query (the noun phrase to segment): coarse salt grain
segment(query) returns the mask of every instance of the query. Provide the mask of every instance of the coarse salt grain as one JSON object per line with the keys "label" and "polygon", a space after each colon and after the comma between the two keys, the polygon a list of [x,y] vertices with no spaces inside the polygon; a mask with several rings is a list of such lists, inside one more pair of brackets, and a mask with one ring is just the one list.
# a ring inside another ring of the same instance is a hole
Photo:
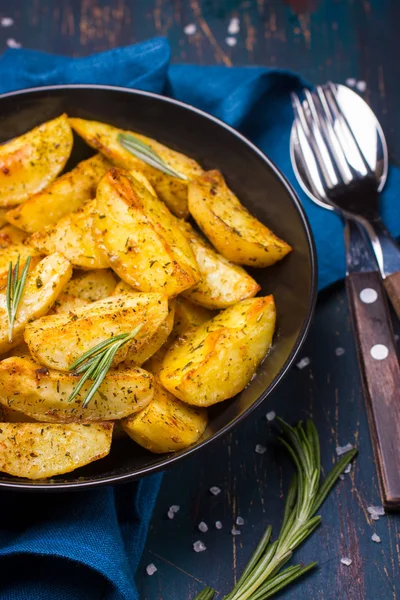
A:
{"label": "coarse salt grain", "polygon": [[151,563],[146,567],[146,571],[149,576],[152,576],[157,570],[156,566],[152,563]]}
{"label": "coarse salt grain", "polygon": [[18,42],[14,39],[12,38],[8,38],[10,39],[7,39],[6,43],[9,48],[17,49],[22,47],[22,44]]}
{"label": "coarse salt grain", "polygon": [[170,505],[169,512],[171,512],[175,514],[179,512],[180,508],[180,506],[178,505],[172,505],[171,507]]}
{"label": "coarse salt grain", "polygon": [[367,85],[365,81],[361,80],[356,83],[356,89],[361,92],[365,92],[367,88]]}
{"label": "coarse salt grain", "polygon": [[235,35],[239,33],[240,29],[240,22],[239,18],[235,17],[233,17],[230,21],[227,29],[229,34],[231,35]]}
{"label": "coarse salt grain", "polygon": [[244,525],[244,519],[242,517],[238,516],[236,519],[236,524],[239,526]]}
{"label": "coarse salt grain", "polygon": [[372,515],[383,516],[385,515],[385,511],[383,507],[381,506],[372,506],[374,505],[367,507],[367,509],[368,513]]}
{"label": "coarse salt grain", "polygon": [[206,550],[206,548],[205,544],[201,541],[199,540],[194,543],[193,546],[194,551],[198,553]]}
{"label": "coarse salt grain", "polygon": [[267,421],[273,421],[275,419],[276,415],[277,414],[273,411],[271,411],[267,413],[266,416]]}
{"label": "coarse salt grain", "polygon": [[168,509],[167,515],[169,519],[174,519],[175,513],[173,511],[169,510]]}
{"label": "coarse salt grain", "polygon": [[231,47],[234,47],[237,43],[237,39],[234,37],[227,37],[225,40],[226,44]]}
{"label": "coarse salt grain", "polygon": [[264,454],[266,452],[267,448],[265,446],[258,444],[255,447],[255,452],[258,454]]}
{"label": "coarse salt grain", "polygon": [[216,486],[212,486],[209,490],[212,495],[217,496],[219,493],[220,495],[221,490],[220,488]]}
{"label": "coarse salt grain", "polygon": [[347,474],[351,472],[352,467],[351,463],[347,465],[344,471],[345,474]]}
{"label": "coarse salt grain", "polygon": [[345,349],[341,347],[337,347],[335,350],[335,355],[338,356],[343,356],[341,355],[345,354]]}
{"label": "coarse salt grain", "polygon": [[353,449],[353,445],[350,443],[349,443],[344,446],[343,447],[339,446],[336,447],[336,452],[337,456],[340,456],[345,454],[352,449]]}
{"label": "coarse salt grain", "polygon": [[373,515],[370,515],[371,520],[376,521],[377,521],[381,518],[377,515],[375,514],[371,514]]}
{"label": "coarse salt grain", "polygon": [[195,34],[197,29],[196,25],[191,23],[191,24],[186,25],[183,30],[186,35],[191,35]]}
{"label": "coarse salt grain", "polygon": [[208,531],[208,527],[206,523],[203,521],[201,521],[198,526],[198,529],[203,533],[207,532]]}
{"label": "coarse salt grain", "polygon": [[237,529],[234,526],[231,531],[231,533],[233,536],[240,535],[241,533],[241,531]]}
{"label": "coarse salt grain", "polygon": [[310,358],[306,357],[303,357],[296,365],[296,367],[300,370],[304,369],[306,367],[311,363]]}
{"label": "coarse salt grain", "polygon": [[339,477],[340,480],[345,480],[345,476],[342,474],[340,474]]}
{"label": "coarse salt grain", "polygon": [[355,87],[356,83],[356,79],[354,78],[350,78],[346,79],[346,85],[350,87]]}
{"label": "coarse salt grain", "polygon": [[215,528],[219,530],[222,529],[223,525],[222,527],[222,522],[220,521],[216,521],[215,524]]}
{"label": "coarse salt grain", "polygon": [[350,566],[352,564],[352,560],[350,558],[344,557],[345,558],[341,558],[341,563],[346,566]]}
{"label": "coarse salt grain", "polygon": [[8,17],[2,17],[0,23],[2,27],[9,27],[13,25],[14,24],[14,20],[12,18]]}
{"label": "coarse salt grain", "polygon": [[371,540],[377,543],[380,543],[381,542],[381,538],[375,533],[371,536]]}

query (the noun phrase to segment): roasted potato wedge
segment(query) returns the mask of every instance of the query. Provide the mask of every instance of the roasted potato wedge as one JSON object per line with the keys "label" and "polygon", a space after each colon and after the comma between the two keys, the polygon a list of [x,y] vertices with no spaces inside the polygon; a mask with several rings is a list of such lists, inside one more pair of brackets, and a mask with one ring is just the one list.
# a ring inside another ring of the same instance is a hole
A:
{"label": "roasted potato wedge", "polygon": [[[161,199],[176,216],[187,218],[189,214],[187,199],[188,181],[203,172],[199,164],[192,159],[163,145],[152,139],[137,133],[122,130],[107,124],[75,118],[71,118],[70,123],[73,129],[93,148],[99,151],[117,166],[142,172],[150,182]],[[186,179],[181,179],[164,173],[141,160],[132,154],[119,143],[118,136],[123,133],[132,135],[149,146],[152,150],[156,152],[167,165],[183,175]]]}
{"label": "roasted potato wedge", "polygon": [[35,422],[35,419],[31,418],[23,413],[8,407],[1,405],[0,408],[0,423],[28,423]]}
{"label": "roasted potato wedge", "polygon": [[173,335],[177,336],[182,334],[193,327],[197,327],[210,320],[216,315],[215,311],[211,311],[200,306],[194,304],[181,296],[175,299],[175,319],[173,329]]}
{"label": "roasted potato wedge", "polygon": [[21,205],[7,212],[6,219],[10,223],[29,233],[33,233],[42,229],[47,226],[55,223],[63,217],[82,208],[85,203],[95,197],[96,189],[98,182],[111,165],[103,155],[98,154],[81,162],[69,172],[62,175],[51,183],[42,191],[32,196]]}
{"label": "roasted potato wedge", "polygon": [[153,399],[153,375],[140,368],[133,368],[122,370],[110,370],[97,392],[86,408],[81,407],[92,382],[88,381],[76,397],[72,401],[68,401],[79,379],[72,374],[45,368],[29,357],[10,357],[0,362],[0,403],[4,406],[19,411],[40,422],[63,423],[85,421],[105,421],[119,419],[143,409]]}
{"label": "roasted potato wedge", "polygon": [[65,313],[45,316],[29,324],[25,330],[24,336],[33,357],[45,366],[63,371],[68,371],[71,364],[83,354],[101,342],[113,336],[133,331],[139,324],[143,325],[135,339],[118,351],[114,361],[115,365],[124,360],[129,352],[133,353],[134,349],[138,349],[151,338],[161,324],[168,317],[168,304],[166,295],[152,293],[148,294],[134,293],[132,295],[114,296],[95,302],[81,308],[76,309],[75,313]]}
{"label": "roasted potato wedge", "polygon": [[197,283],[199,279],[198,267],[188,240],[176,225],[176,220],[165,205],[154,195],[135,177],[135,173],[113,168],[101,179],[97,189],[97,210],[94,217],[93,229],[95,238],[107,257],[113,270],[127,283],[133,287],[142,291],[164,292],[169,296],[174,296]]}
{"label": "roasted potato wedge", "polygon": [[154,453],[174,452],[185,448],[195,443],[202,435],[207,425],[207,413],[205,409],[194,408],[178,400],[161,385],[156,377],[154,383],[154,398],[145,409],[122,420],[122,426],[126,433],[139,445]]}
{"label": "roasted potato wedge", "polygon": [[189,183],[188,199],[190,212],[206,236],[218,251],[226,258],[234,263],[256,267],[267,267],[281,259],[291,251],[291,247],[285,242],[277,237],[273,232],[251,215],[227,186],[220,172],[214,170],[205,173]]}
{"label": "roasted potato wedge", "polygon": [[17,313],[12,332],[12,341],[9,341],[8,325],[9,327],[6,298],[6,287],[0,288],[0,353],[6,352],[22,341],[24,329],[29,322],[47,313],[72,274],[72,267],[68,260],[58,252],[43,259],[28,275]]}
{"label": "roasted potato wedge", "polygon": [[222,312],[213,319],[196,329],[191,329],[171,346],[165,356],[159,377],[163,386],[181,400],[196,406],[208,406],[232,397],[244,389],[255,373],[257,368],[265,356],[271,344],[275,326],[276,313],[273,296],[266,296],[242,301]]}
{"label": "roasted potato wedge", "polygon": [[111,444],[113,425],[110,421],[106,423],[65,424],[31,423],[0,423],[0,470],[9,474],[34,480],[51,477],[72,471],[91,462],[102,458],[109,453]]}
{"label": "roasted potato wedge", "polygon": [[0,250],[7,248],[13,245],[21,245],[28,236],[25,232],[12,225],[8,224],[0,229]]}
{"label": "roasted potato wedge", "polygon": [[126,282],[121,280],[116,286],[114,290],[112,295],[114,295],[131,294],[135,292],[134,288],[128,284]]}
{"label": "roasted potato wedge", "polygon": [[9,208],[0,207],[0,227],[2,227],[7,224],[7,222],[6,215],[9,210]]}
{"label": "roasted potato wedge", "polygon": [[110,265],[103,257],[102,253],[99,249],[92,233],[92,229],[93,217],[96,205],[96,201],[94,200],[87,203],[84,207],[73,213],[62,218],[54,225],[50,225],[32,235],[27,241],[34,250],[43,254],[48,254],[58,251],[63,253],[74,266],[84,269],[99,269],[106,268]]}
{"label": "roasted potato wedge", "polygon": [[113,294],[117,283],[117,279],[111,270],[107,269],[98,269],[100,270],[82,271],[75,271],[72,278],[65,287],[63,291],[67,294],[90,302],[94,302],[105,298]]}
{"label": "roasted potato wedge", "polygon": [[229,261],[223,256],[217,253],[202,235],[196,232],[190,224],[184,221],[179,221],[179,226],[188,238],[197,262],[200,274],[200,281],[193,287],[183,292],[184,297],[195,303],[210,309],[224,309],[241,300],[254,297],[260,289],[259,284],[241,267]]}
{"label": "roasted potato wedge", "polygon": [[64,114],[57,118],[42,124],[23,135],[16,138],[0,146],[0,207],[12,207],[25,201],[33,194],[40,192],[62,171],[70,155],[73,143],[73,137],[67,116]]}

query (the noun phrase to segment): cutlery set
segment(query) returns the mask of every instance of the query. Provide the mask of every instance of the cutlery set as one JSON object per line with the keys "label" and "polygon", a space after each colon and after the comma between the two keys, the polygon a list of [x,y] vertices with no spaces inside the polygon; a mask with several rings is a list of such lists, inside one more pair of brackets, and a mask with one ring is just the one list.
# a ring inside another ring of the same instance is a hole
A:
{"label": "cutlery set", "polygon": [[346,286],[359,361],[374,453],[378,471],[383,506],[388,509],[400,509],[400,368],[386,295],[400,319],[400,248],[384,226],[379,213],[379,194],[385,185],[388,169],[388,152],[383,132],[375,116],[364,100],[347,87],[329,83],[312,91],[304,88],[302,98],[292,93],[292,102],[295,116],[291,134],[290,151],[293,168],[301,187],[314,202],[325,209],[336,211],[343,221],[347,264]]}

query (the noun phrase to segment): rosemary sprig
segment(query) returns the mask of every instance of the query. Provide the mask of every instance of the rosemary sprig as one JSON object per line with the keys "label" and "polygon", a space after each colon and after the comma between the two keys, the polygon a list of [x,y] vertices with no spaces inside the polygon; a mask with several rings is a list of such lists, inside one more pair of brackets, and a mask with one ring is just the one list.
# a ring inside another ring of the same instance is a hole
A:
{"label": "rosemary sprig", "polygon": [[93,382],[86,395],[82,407],[85,408],[98,390],[111,366],[118,350],[134,338],[141,329],[144,324],[140,324],[131,333],[123,333],[110,338],[98,344],[80,356],[75,362],[70,365],[69,370],[76,374],[83,374],[68,400],[70,402],[76,397],[85,383],[90,378]]}
{"label": "rosemary sprig", "polygon": [[29,255],[22,270],[21,276],[19,276],[20,262],[20,254],[18,257],[15,266],[10,261],[8,272],[6,294],[6,304],[8,319],[8,336],[9,342],[12,342],[13,336],[13,328],[20,301],[22,297],[26,282],[30,264],[31,258]]}
{"label": "rosemary sprig", "polygon": [[[354,448],[341,457],[320,485],[320,448],[318,434],[312,421],[307,421],[304,427],[301,421],[294,428],[278,418],[282,434],[279,438],[290,454],[295,464],[297,472],[293,478],[288,491],[282,524],[278,539],[271,543],[272,527],[267,528],[247,566],[233,589],[223,600],[266,600],[316,566],[315,561],[307,566],[294,565],[282,570],[283,566],[291,559],[294,551],[320,524],[321,518],[315,514],[322,504],[340,475],[358,452]],[[213,600],[214,590],[206,588],[194,600]]]}
{"label": "rosemary sprig", "polygon": [[168,175],[176,177],[183,180],[188,180],[187,176],[177,171],[166,163],[151,147],[131,134],[125,133],[118,133],[118,140],[121,145],[132,154],[144,162]]}

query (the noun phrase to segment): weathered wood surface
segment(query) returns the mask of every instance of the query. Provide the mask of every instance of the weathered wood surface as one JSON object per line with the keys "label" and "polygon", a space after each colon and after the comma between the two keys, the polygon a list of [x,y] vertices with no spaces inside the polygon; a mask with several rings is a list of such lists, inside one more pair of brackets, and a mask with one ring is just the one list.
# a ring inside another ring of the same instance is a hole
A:
{"label": "weathered wood surface", "polygon": [[[142,600],[190,600],[205,583],[216,587],[221,599],[241,571],[267,523],[278,530],[291,466],[278,447],[269,444],[273,437],[263,415],[273,409],[290,422],[312,415],[321,434],[323,462],[327,468],[335,459],[335,446],[351,442],[361,449],[354,469],[337,487],[322,509],[323,525],[295,556],[298,561],[319,560],[319,569],[281,596],[287,600],[394,600],[400,596],[399,523],[397,516],[386,516],[372,524],[365,507],[380,500],[345,293],[341,286],[321,295],[314,323],[302,354],[311,358],[310,366],[302,370],[294,369],[262,408],[226,438],[173,468],[165,476],[137,580]],[[344,82],[348,77],[367,82],[366,97],[382,121],[394,160],[400,156],[400,90],[398,74],[400,3],[395,0],[205,0],[40,0],[8,2],[0,0],[0,17],[14,18],[12,27],[0,27],[0,48],[11,38],[25,47],[78,56],[140,41],[156,35],[169,37],[173,60],[203,64],[247,65],[260,64],[297,70],[310,80]],[[241,25],[234,47],[226,43],[230,18],[238,17]],[[240,536],[233,537],[229,532],[237,515],[246,519]],[[208,550],[200,554],[193,553],[192,543],[202,538]],[[165,516],[171,503],[182,506],[174,521]],[[145,574],[145,565],[153,561],[159,570],[152,578]],[[260,456],[253,451],[256,443],[268,445],[268,452]],[[195,526],[203,519],[211,529],[202,535]],[[221,487],[222,493],[215,498],[207,491],[212,484]],[[183,28],[191,23],[197,27],[194,35],[186,35]],[[339,564],[344,555],[354,560],[350,568]],[[378,545],[370,540],[375,530],[383,540]],[[224,523],[221,532],[212,527],[217,519]],[[334,351],[341,346],[346,352],[338,357]]]}

